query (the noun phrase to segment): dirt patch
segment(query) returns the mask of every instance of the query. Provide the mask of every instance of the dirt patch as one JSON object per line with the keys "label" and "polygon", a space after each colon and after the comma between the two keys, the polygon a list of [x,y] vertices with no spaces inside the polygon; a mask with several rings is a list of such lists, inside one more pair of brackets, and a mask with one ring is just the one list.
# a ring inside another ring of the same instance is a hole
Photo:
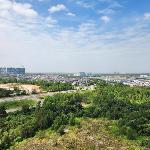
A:
{"label": "dirt patch", "polygon": [[7,84],[0,84],[0,88],[7,89],[8,90],[12,90],[16,89],[23,90],[30,94],[33,93],[41,93],[42,92],[40,88],[40,86],[29,84],[23,84],[13,83],[9,83]]}

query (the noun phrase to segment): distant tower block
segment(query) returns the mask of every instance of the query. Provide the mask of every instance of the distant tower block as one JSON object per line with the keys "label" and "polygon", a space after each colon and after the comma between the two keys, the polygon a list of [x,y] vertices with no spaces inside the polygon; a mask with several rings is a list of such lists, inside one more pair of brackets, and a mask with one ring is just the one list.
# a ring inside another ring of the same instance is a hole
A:
{"label": "distant tower block", "polygon": [[86,77],[86,73],[84,72],[80,72],[76,74],[73,75],[75,76],[82,77]]}
{"label": "distant tower block", "polygon": [[6,74],[7,72],[7,68],[5,67],[0,67],[0,74]]}
{"label": "distant tower block", "polygon": [[25,68],[7,68],[7,74],[12,74],[17,75],[21,74],[19,75],[25,74]]}
{"label": "distant tower block", "polygon": [[0,74],[4,74],[13,75],[21,75],[25,74],[25,68],[23,67],[19,67],[15,68],[13,67],[6,67],[8,68],[4,67],[0,67]]}

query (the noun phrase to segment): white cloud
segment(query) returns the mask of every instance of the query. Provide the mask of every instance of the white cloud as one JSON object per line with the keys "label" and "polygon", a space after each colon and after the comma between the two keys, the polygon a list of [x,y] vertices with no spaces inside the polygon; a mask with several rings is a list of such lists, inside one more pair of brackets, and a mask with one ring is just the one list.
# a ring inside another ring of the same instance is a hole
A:
{"label": "white cloud", "polygon": [[[100,14],[104,15],[104,16],[108,15],[112,15],[115,14],[118,9],[123,7],[123,5],[122,5],[116,0],[99,0],[100,4],[102,1],[102,3],[106,3],[107,5],[106,4],[107,7],[103,9],[98,10],[97,12]],[[106,18],[105,16],[104,19]],[[106,20],[108,20],[107,18]]]}
{"label": "white cloud", "polygon": [[111,22],[110,21],[110,17],[106,16],[101,16],[100,19],[105,23]]}
{"label": "white cloud", "polygon": [[113,8],[122,7],[122,5],[116,0],[97,0],[100,2],[104,3],[108,3],[109,4],[109,8]]}
{"label": "white cloud", "polygon": [[110,3],[109,8],[119,8],[124,7],[117,1],[112,1],[112,3]]}
{"label": "white cloud", "polygon": [[57,20],[56,20],[49,16],[50,17],[43,17],[38,14],[38,12],[37,12],[33,9],[31,4],[27,3],[21,3],[9,0],[0,0],[0,25],[6,27],[4,26],[8,26],[8,25],[13,28],[13,27],[17,27],[20,29],[25,31],[34,32],[38,30],[44,30],[47,28],[52,27],[57,24]]}
{"label": "white cloud", "polygon": [[47,10],[51,13],[53,13],[61,11],[66,11],[67,9],[65,5],[63,4],[58,4],[55,6],[53,6]]}
{"label": "white cloud", "polygon": [[146,20],[150,20],[150,13],[145,13],[144,16],[145,21]]}
{"label": "white cloud", "polygon": [[104,9],[98,10],[98,13],[101,14],[106,15],[110,15],[115,13],[115,10],[114,10],[110,8],[106,8]]}
{"label": "white cloud", "polygon": [[37,0],[40,2],[46,1],[44,0]]}
{"label": "white cloud", "polygon": [[13,14],[22,16],[32,18],[38,16],[38,13],[31,7],[33,6],[27,3],[22,3],[14,2],[10,0],[0,0],[0,14],[2,14],[1,16],[5,17],[5,14],[7,18],[8,14]]}
{"label": "white cloud", "polygon": [[8,0],[0,0],[0,10],[10,9],[12,5],[12,2]]}
{"label": "white cloud", "polygon": [[53,26],[57,24],[57,20],[56,20],[49,16],[49,17],[46,18],[45,21],[46,24],[44,24],[48,27],[55,27]]}
{"label": "white cloud", "polygon": [[87,8],[93,8],[94,6],[94,4],[86,2],[84,2],[80,0],[79,0],[75,2],[77,3],[76,4],[82,7]]}
{"label": "white cloud", "polygon": [[14,3],[13,4],[12,9],[18,14],[28,17],[35,17],[39,14],[34,10],[33,10],[31,5],[29,4]]}
{"label": "white cloud", "polygon": [[[43,72],[58,71],[69,71],[73,72],[82,70],[87,71],[97,71],[106,72],[123,71],[127,72],[146,71],[150,62],[149,59],[150,51],[149,53],[150,41],[150,29],[143,32],[142,25],[142,21],[139,25],[135,25],[129,28],[108,32],[99,32],[99,28],[94,22],[90,21],[86,23],[82,23],[76,30],[72,29],[57,28],[57,30],[54,34],[53,30],[56,28],[52,28],[51,32],[38,31],[38,26],[36,29],[36,34],[34,34],[29,30],[23,31],[21,26],[15,26],[9,23],[5,24],[0,19],[0,49],[3,51],[0,51],[0,64],[5,65],[14,65],[19,64],[23,65],[30,71],[39,71]],[[51,23],[52,18],[48,18]],[[46,24],[44,22],[43,26]]]}
{"label": "white cloud", "polygon": [[[101,26],[98,26],[95,21],[88,21],[81,24],[76,28],[64,28],[57,25],[57,20],[50,16],[45,18],[43,18],[40,16],[33,18],[29,15],[24,15],[19,11],[15,11],[11,9],[12,3],[10,0],[0,0],[0,4],[4,4],[0,6],[0,12],[3,12],[4,17],[0,17],[0,63],[2,65],[15,65],[19,64],[27,66],[28,71],[41,71],[45,72],[56,71],[62,72],[60,71],[91,71],[95,72],[98,71],[105,72],[124,71],[128,72],[145,71],[149,68],[150,60],[149,58],[150,54],[149,48],[150,46],[150,28],[148,28],[148,21],[143,20],[135,23],[134,25],[129,28],[127,27],[122,28],[111,31],[105,29],[106,24],[101,24]],[[110,21],[110,19],[106,14],[100,18],[106,23]],[[31,5],[27,4],[23,4],[26,9],[32,9]],[[31,21],[21,16],[29,16],[26,18],[32,18]],[[149,15],[145,15],[147,19]],[[21,3],[18,4],[22,6]]]}
{"label": "white cloud", "polygon": [[69,12],[66,14],[69,16],[73,16],[71,17],[77,16],[73,13]]}
{"label": "white cloud", "polygon": [[97,0],[100,2],[104,2],[109,3],[115,1],[113,0]]}

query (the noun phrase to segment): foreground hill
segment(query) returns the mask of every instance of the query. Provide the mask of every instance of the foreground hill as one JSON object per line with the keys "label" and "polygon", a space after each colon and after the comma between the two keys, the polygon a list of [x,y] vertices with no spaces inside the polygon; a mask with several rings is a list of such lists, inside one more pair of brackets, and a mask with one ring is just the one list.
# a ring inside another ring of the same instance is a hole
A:
{"label": "foreground hill", "polygon": [[39,132],[37,134],[35,137],[31,138],[20,143],[11,148],[10,150],[143,150],[143,148],[139,147],[138,144],[133,141],[125,140],[125,138],[116,136],[112,134],[107,130],[113,125],[112,121],[105,120],[99,119],[82,119],[82,120],[78,126],[73,127],[69,126],[65,128],[65,132],[63,136],[58,133],[51,132],[51,130],[47,130]]}
{"label": "foreground hill", "polygon": [[[11,113],[7,113],[4,106],[0,107],[0,150],[6,150],[13,146],[15,150],[20,150],[27,149],[32,150],[41,149],[63,149],[100,149],[130,149],[137,150],[142,148],[136,147],[135,143],[140,146],[150,149],[150,89],[145,87],[146,88],[136,87],[132,88],[121,84],[113,83],[107,83],[100,81],[94,91],[88,91],[72,93],[61,93],[51,96],[44,97],[43,103],[38,102],[35,107],[29,107],[29,105],[23,105],[21,111]],[[110,121],[105,121],[101,118],[105,118]],[[125,137],[130,142],[124,141]],[[91,120],[85,120],[85,118],[89,118]],[[18,143],[23,141],[24,142],[18,145]],[[80,121],[76,118],[81,118]]]}

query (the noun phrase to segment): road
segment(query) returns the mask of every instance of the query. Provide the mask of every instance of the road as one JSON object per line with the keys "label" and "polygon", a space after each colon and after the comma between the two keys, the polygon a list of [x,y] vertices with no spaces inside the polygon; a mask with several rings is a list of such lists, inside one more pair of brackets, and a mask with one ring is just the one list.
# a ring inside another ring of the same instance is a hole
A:
{"label": "road", "polygon": [[67,93],[76,92],[76,90],[68,90],[68,91],[54,92],[42,93],[38,94],[34,94],[22,96],[18,96],[10,97],[0,98],[0,103],[10,101],[15,101],[28,99],[38,101],[42,100],[41,99],[41,97],[50,96],[52,96],[57,93]]}
{"label": "road", "polygon": [[[41,98],[47,96],[53,96],[54,94],[61,93],[69,93],[76,92],[76,90],[67,90],[69,91],[54,92],[43,93],[37,94],[33,94],[29,95],[21,96],[10,97],[0,98],[0,103],[4,102],[13,101],[23,100],[28,99],[37,101],[41,101]],[[21,110],[21,108],[19,107],[15,108],[9,109],[6,110],[7,113],[12,112],[14,112],[18,110]]]}

